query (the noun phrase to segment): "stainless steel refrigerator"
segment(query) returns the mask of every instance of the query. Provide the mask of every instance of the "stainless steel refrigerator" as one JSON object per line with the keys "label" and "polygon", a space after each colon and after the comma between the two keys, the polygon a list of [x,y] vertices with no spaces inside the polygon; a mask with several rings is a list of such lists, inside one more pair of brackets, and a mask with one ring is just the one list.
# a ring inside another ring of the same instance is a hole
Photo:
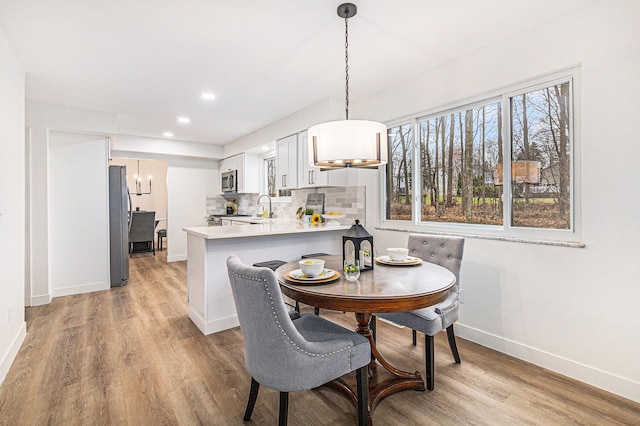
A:
{"label": "stainless steel refrigerator", "polygon": [[110,267],[111,287],[116,287],[126,285],[129,279],[129,213],[131,205],[130,195],[127,187],[126,176],[126,166],[117,166],[113,165],[109,167],[109,214],[110,236]]}

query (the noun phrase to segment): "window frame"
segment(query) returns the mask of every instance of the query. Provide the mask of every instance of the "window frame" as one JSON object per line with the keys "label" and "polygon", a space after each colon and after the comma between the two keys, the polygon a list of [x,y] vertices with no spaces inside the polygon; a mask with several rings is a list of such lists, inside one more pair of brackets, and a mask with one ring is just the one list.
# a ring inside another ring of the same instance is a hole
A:
{"label": "window frame", "polygon": [[[387,168],[380,168],[379,179],[380,184],[379,223],[378,229],[414,232],[426,232],[461,235],[472,237],[582,247],[582,207],[580,174],[581,166],[581,91],[581,68],[577,66],[510,85],[488,93],[392,121],[387,123],[388,128],[411,124],[413,128],[413,138],[410,152],[412,156],[412,187],[414,192],[412,203],[412,219],[407,221],[387,219],[386,203],[387,199],[386,172]],[[511,123],[512,118],[511,99],[517,96],[569,81],[569,141],[571,153],[569,161],[571,170],[570,183],[571,187],[570,202],[570,229],[536,228],[512,226],[511,179],[511,167],[504,167],[503,206],[503,225],[491,225],[444,222],[422,222],[421,217],[421,178],[419,156],[420,145],[418,132],[419,122],[495,102],[502,101],[502,118],[503,160],[504,164],[510,164],[512,159]]]}
{"label": "window frame", "polygon": [[[267,172],[265,164],[267,160],[272,159],[276,159],[276,150],[270,150],[259,155],[260,161],[260,180],[259,184],[262,192],[260,193],[268,194],[268,191],[266,175]],[[278,196],[278,192],[276,189],[276,195],[271,197],[272,203],[284,203],[293,201],[291,196]]]}
{"label": "window frame", "polygon": [[260,160],[260,188],[261,192],[259,193],[269,194],[268,189],[267,168],[266,164],[268,160],[275,159],[275,151],[271,151],[262,154],[259,156]]}

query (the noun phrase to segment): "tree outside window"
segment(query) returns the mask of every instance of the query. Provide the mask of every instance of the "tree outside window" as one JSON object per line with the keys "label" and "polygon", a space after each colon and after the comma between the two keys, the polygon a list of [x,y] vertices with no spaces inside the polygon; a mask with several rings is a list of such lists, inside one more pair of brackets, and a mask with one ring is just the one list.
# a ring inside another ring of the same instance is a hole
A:
{"label": "tree outside window", "polygon": [[412,220],[412,164],[413,126],[409,124],[399,126],[388,129],[388,157],[390,160],[387,164],[387,219],[396,220]]}
{"label": "tree outside window", "polygon": [[275,188],[276,171],[275,156],[273,157],[265,158],[264,161],[265,178],[264,180],[266,188],[266,193],[271,197],[276,197],[277,195],[276,186]]}
{"label": "tree outside window", "polygon": [[474,223],[500,225],[502,220],[501,189],[494,184],[492,171],[502,159],[501,144],[501,101],[488,104],[418,121],[420,148],[421,206],[421,220],[428,222]]}

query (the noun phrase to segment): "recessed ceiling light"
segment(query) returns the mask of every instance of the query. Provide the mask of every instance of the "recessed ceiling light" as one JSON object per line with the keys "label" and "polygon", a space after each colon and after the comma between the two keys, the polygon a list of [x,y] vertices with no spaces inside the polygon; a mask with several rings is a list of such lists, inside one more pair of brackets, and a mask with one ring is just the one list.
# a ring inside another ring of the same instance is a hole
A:
{"label": "recessed ceiling light", "polygon": [[171,132],[165,132],[164,131],[163,136],[168,137],[172,137],[175,135]]}
{"label": "recessed ceiling light", "polygon": [[211,93],[202,93],[201,97],[206,100],[214,100],[215,98],[215,94]]}
{"label": "recessed ceiling light", "polygon": [[190,118],[186,117],[179,117],[178,120],[181,123],[190,123]]}
{"label": "recessed ceiling light", "polygon": [[262,147],[263,152],[264,151],[268,151],[269,149],[269,147],[265,145],[265,146]]}

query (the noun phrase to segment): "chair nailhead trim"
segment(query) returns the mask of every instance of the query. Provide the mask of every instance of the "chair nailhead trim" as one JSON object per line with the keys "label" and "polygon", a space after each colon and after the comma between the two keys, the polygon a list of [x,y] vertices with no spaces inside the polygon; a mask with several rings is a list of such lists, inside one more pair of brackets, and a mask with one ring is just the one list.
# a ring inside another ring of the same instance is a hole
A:
{"label": "chair nailhead trim", "polygon": [[308,356],[325,358],[329,356],[335,355],[346,350],[348,353],[348,366],[350,372],[352,370],[351,365],[351,345],[338,350],[327,353],[320,353],[318,354],[307,351],[297,345],[281,326],[278,316],[275,311],[274,302],[268,288],[266,279],[258,278],[252,276],[242,275],[231,271],[231,274],[242,279],[245,279],[258,282],[262,282],[270,303],[272,315],[276,324],[281,331],[282,334],[292,347],[293,347],[298,351],[303,353]]}

